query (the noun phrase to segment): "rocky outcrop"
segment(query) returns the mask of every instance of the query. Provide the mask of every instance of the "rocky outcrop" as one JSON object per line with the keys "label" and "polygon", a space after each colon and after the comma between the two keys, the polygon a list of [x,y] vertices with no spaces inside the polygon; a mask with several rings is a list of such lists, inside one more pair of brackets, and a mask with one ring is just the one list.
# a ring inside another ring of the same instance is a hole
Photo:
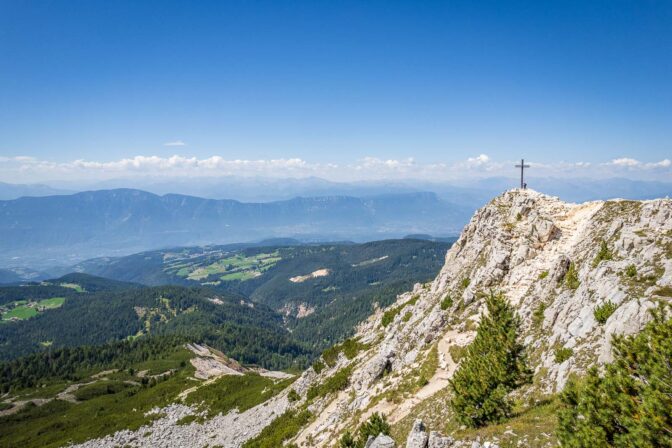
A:
{"label": "rocky outcrop", "polygon": [[395,448],[395,441],[391,437],[381,434],[375,438],[375,439],[371,436],[365,445],[365,448]]}
{"label": "rocky outcrop", "polygon": [[[351,389],[314,408],[317,422],[304,429],[296,439],[299,445],[307,440],[317,441],[316,446],[325,446],[347,428],[355,428],[373,412],[384,412],[393,424],[413,412],[414,407],[448,384],[445,377],[453,374],[451,348],[459,340],[459,348],[470,341],[484,308],[484,296],[492,291],[502,292],[516,309],[523,322],[523,338],[535,371],[535,383],[520,394],[549,394],[562,389],[571,373],[584,373],[589,367],[611,361],[610,340],[614,334],[631,334],[640,330],[650,318],[648,312],[657,300],[671,300],[654,294],[672,281],[672,200],[634,201],[617,200],[572,204],[529,190],[513,190],[499,196],[477,212],[446,256],[445,266],[431,284],[414,286],[413,291],[400,295],[393,306],[402,309],[389,324],[382,327],[382,309],[358,327],[357,337],[372,344],[368,350],[342,365],[352,365]],[[415,373],[431,349],[440,347],[436,378],[427,379],[429,384],[395,403],[385,398]],[[470,446],[424,429],[417,421],[406,442],[408,446]],[[608,302],[616,305],[616,311],[602,324],[595,319],[595,309]],[[556,362],[555,351],[561,347],[571,349],[572,356],[562,362]],[[609,249],[608,257],[597,258],[603,241]],[[474,442],[478,446],[493,446],[493,442]],[[316,381],[332,374],[324,371]]]}
{"label": "rocky outcrop", "polygon": [[427,448],[429,436],[427,433],[422,421],[417,418],[414,423],[408,436],[406,444],[406,448]]}

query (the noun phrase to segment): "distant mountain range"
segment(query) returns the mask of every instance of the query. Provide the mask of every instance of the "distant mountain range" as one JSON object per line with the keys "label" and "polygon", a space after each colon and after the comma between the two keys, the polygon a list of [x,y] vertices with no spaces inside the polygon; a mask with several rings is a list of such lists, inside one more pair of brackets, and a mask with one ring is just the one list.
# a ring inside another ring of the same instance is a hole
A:
{"label": "distant mountain range", "polygon": [[451,203],[427,192],[381,195],[366,197],[335,196],[302,198],[264,203],[244,203],[233,200],[215,200],[175,194],[160,196],[140,190],[116,189],[43,197],[27,197],[0,202],[0,267],[27,266],[38,269],[58,265],[69,265],[85,259],[99,256],[124,255],[145,250],[178,246],[228,243],[278,237],[290,237],[305,241],[374,240],[420,233],[445,236],[458,233],[471,214],[472,208]]}
{"label": "distant mountain range", "polygon": [[0,200],[9,200],[27,196],[31,196],[35,197],[62,194],[70,194],[75,191],[70,190],[54,188],[50,186],[42,184],[13,184],[0,182]]}
{"label": "distant mountain range", "polygon": [[[94,182],[49,182],[45,185],[17,185],[0,183],[0,200],[15,199],[24,196],[43,196],[59,194],[71,194],[76,192],[127,188],[138,189],[159,195],[178,194],[214,199],[231,199],[243,202],[269,202],[293,199],[297,197],[347,196],[352,197],[365,197],[392,194],[434,192],[440,198],[456,204],[470,206],[473,211],[501,192],[519,185],[518,177],[494,177],[458,182],[431,182],[419,179],[387,180],[361,182],[335,182],[315,177],[299,178],[275,178],[224,176],[220,177],[180,178],[134,178],[116,179]],[[645,181],[620,178],[594,179],[584,178],[551,178],[530,176],[526,179],[530,188],[572,202],[617,198],[638,199],[658,198],[672,195],[672,182]]]}
{"label": "distant mountain range", "polygon": [[[0,200],[0,268],[30,268],[40,270],[57,266],[69,266],[85,259],[103,256],[120,256],[159,248],[258,241],[270,238],[293,238],[306,242],[329,241],[364,241],[402,237],[409,234],[427,234],[437,237],[455,236],[467,222],[473,211],[504,190],[517,186],[517,180],[503,177],[477,180],[459,186],[419,181],[339,183],[317,178],[281,179],[224,177],[204,179],[106,181],[97,185],[135,184],[153,190],[115,189],[67,193],[80,187],[73,184],[47,185],[14,185],[0,183],[0,197],[23,196],[9,200]],[[672,183],[615,179],[562,179],[529,177],[530,188],[574,202],[611,198],[644,199],[672,196]],[[13,278],[12,272],[0,273],[0,277]],[[202,198],[178,193],[199,193]]]}

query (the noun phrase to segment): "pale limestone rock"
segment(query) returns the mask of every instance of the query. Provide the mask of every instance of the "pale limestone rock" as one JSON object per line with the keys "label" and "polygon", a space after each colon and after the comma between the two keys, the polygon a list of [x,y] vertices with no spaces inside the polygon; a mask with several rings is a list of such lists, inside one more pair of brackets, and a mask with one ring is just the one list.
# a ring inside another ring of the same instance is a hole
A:
{"label": "pale limestone rock", "polygon": [[447,436],[442,436],[439,432],[435,431],[431,431],[429,435],[428,443],[427,448],[448,448],[454,445],[454,438]]}
{"label": "pale limestone rock", "polygon": [[395,448],[395,444],[394,440],[390,437],[384,434],[380,434],[374,439],[370,437],[366,444],[364,448]]}
{"label": "pale limestone rock", "polygon": [[416,419],[413,424],[412,428],[407,438],[406,444],[406,448],[427,448],[428,442],[428,435],[421,419]]}

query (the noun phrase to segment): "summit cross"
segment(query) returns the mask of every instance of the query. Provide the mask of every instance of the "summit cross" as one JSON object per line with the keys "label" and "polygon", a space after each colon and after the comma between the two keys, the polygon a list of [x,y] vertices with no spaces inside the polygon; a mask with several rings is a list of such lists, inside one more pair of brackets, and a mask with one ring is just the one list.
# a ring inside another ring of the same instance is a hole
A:
{"label": "summit cross", "polygon": [[514,166],[517,168],[520,168],[521,173],[520,176],[520,188],[522,189],[526,188],[526,184],[524,182],[524,169],[529,167],[531,166],[524,163],[524,159],[521,159],[521,163]]}

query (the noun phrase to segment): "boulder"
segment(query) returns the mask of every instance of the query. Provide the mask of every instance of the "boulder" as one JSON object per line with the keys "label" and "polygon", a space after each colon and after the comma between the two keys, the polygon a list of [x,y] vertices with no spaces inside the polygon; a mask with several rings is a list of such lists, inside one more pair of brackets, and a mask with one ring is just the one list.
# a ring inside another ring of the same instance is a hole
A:
{"label": "boulder", "polygon": [[371,435],[369,438],[364,448],[395,448],[395,444],[394,440],[390,437],[384,434],[380,434],[374,439]]}
{"label": "boulder", "polygon": [[425,427],[421,419],[416,419],[413,424],[412,428],[408,436],[406,443],[406,448],[427,448],[428,442],[428,435]]}
{"label": "boulder", "polygon": [[427,448],[447,448],[451,447],[454,443],[454,438],[447,436],[442,436],[439,432],[435,431],[431,431],[429,435]]}

